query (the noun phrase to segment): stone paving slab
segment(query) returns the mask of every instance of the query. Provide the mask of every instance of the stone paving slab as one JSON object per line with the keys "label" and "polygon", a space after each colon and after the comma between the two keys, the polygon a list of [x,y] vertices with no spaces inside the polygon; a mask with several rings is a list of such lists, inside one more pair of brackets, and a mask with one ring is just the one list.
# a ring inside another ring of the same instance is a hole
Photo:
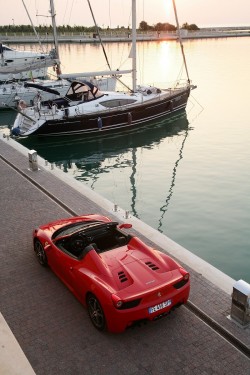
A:
{"label": "stone paving slab", "polygon": [[[37,375],[78,374],[119,374],[123,375],[186,374],[247,374],[250,370],[250,361],[183,306],[165,319],[137,328],[129,330],[120,335],[98,333],[91,324],[86,311],[68,290],[50,270],[42,268],[37,262],[33,253],[31,233],[35,226],[58,218],[70,216],[65,210],[0,159],[1,183],[0,187],[1,195],[0,204],[1,216],[0,220],[1,230],[0,259],[1,268],[0,281],[0,310]],[[73,188],[42,167],[39,172],[28,171],[27,157],[16,150],[5,141],[0,140],[0,154],[19,168],[23,173],[28,174],[78,214],[97,212],[111,216],[111,212],[106,210],[83,195],[81,191]],[[192,268],[187,267],[190,271],[192,284],[190,300],[214,319],[224,326],[249,346],[249,329],[243,330],[226,318],[230,311],[230,295],[206,279]],[[150,239],[144,238],[150,244]]]}

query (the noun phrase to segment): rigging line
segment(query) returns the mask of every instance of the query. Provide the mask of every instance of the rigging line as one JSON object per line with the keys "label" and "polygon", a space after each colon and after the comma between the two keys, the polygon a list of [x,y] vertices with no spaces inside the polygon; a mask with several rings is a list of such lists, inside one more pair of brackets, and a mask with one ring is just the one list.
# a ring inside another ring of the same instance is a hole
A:
{"label": "rigging line", "polygon": [[101,45],[106,61],[108,66],[110,70],[112,70],[108,60],[106,52],[104,48],[100,34],[99,29],[96,22],[93,12],[91,5],[89,0],[87,0],[91,14],[94,22],[95,26],[99,41]]}
{"label": "rigging line", "polygon": [[[131,51],[127,50],[126,53],[127,58],[126,56],[126,58],[122,57],[125,55],[125,51],[126,45],[125,43],[122,43],[122,53],[121,53],[119,69],[121,69],[122,66],[126,64],[126,62],[128,62],[130,58]],[[129,25],[131,21],[131,9],[130,12],[127,23],[128,27],[127,25],[127,29],[129,34]]]}
{"label": "rigging line", "polygon": [[[101,36],[100,35],[99,28],[96,22],[93,12],[90,2],[90,0],[87,0],[90,10],[95,26],[99,41],[101,45],[106,61],[109,69],[112,70],[109,62],[108,59],[104,46],[102,42]],[[115,77],[118,82],[119,82],[129,90],[132,91],[129,87],[116,76]]]}
{"label": "rigging line", "polygon": [[62,21],[62,24],[64,24],[64,22],[66,15],[68,7],[68,4],[69,0],[67,0],[64,14]]}
{"label": "rigging line", "polygon": [[73,7],[74,4],[74,0],[73,1],[73,2],[72,2],[70,11],[68,23],[70,23],[71,16]]}
{"label": "rigging line", "polygon": [[179,40],[181,48],[183,59],[188,80],[188,83],[190,83],[190,80],[188,72],[186,60],[185,56],[184,49],[181,36],[179,24],[177,13],[176,4],[175,5],[175,0],[172,0],[173,4],[173,5],[175,16],[176,21],[177,25]]}
{"label": "rigging line", "polygon": [[110,0],[109,1],[109,26],[111,29],[111,11]]}
{"label": "rigging line", "polygon": [[183,157],[183,153],[184,145],[186,141],[188,134],[189,130],[189,126],[188,129],[185,131],[185,135],[180,149],[179,156],[179,157],[175,163],[173,171],[171,183],[168,196],[167,197],[165,201],[165,203],[160,209],[160,210],[162,213],[159,220],[159,224],[157,230],[162,233],[164,231],[160,228],[162,228],[162,222],[169,205],[170,201],[171,198],[173,194],[173,190],[175,185],[175,181],[177,172],[177,168],[179,164],[179,163]]}
{"label": "rigging line", "polygon": [[179,71],[175,85],[175,87],[178,86],[178,85],[181,80],[182,75],[184,66],[184,64],[182,64],[180,68],[180,71]]}
{"label": "rigging line", "polygon": [[26,12],[29,19],[34,32],[38,40],[41,50],[43,51],[43,49],[41,41],[38,35],[34,25],[28,11],[25,3],[24,0],[22,0],[22,2]]}
{"label": "rigging line", "polygon": [[195,101],[202,109],[203,111],[204,109],[204,108],[198,101],[194,96],[192,93],[191,96]]}

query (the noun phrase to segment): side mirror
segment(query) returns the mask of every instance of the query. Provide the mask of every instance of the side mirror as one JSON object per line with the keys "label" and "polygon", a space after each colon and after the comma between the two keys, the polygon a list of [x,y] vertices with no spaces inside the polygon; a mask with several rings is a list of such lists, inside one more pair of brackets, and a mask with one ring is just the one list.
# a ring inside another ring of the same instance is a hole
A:
{"label": "side mirror", "polygon": [[132,224],[126,223],[124,223],[118,226],[119,229],[124,229],[122,228],[127,229],[128,229],[132,228]]}

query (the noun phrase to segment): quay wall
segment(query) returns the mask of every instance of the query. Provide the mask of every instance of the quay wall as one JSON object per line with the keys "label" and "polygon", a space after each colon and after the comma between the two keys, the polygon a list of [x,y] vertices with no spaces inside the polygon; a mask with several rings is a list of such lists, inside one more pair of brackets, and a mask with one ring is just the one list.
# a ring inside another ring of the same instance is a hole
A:
{"label": "quay wall", "polygon": [[[195,39],[218,38],[241,37],[245,37],[250,36],[250,26],[249,29],[206,29],[195,31],[181,30],[181,38],[184,40]],[[54,43],[53,34],[42,34],[40,36],[39,42],[37,38],[33,33],[5,33],[0,35],[0,42],[7,44],[12,44],[39,43],[37,42],[46,43]],[[58,43],[99,43],[99,39],[96,33],[64,32],[66,33],[58,33]],[[178,40],[178,34],[175,32],[139,32],[137,35],[137,41],[153,41],[174,40]],[[131,42],[132,36],[130,32],[102,32],[101,34],[102,42]]]}

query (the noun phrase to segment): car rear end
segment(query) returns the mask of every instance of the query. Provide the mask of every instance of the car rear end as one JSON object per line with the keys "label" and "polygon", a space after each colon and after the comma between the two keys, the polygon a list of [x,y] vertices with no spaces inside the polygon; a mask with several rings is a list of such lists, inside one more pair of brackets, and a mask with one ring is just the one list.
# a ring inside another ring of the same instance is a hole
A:
{"label": "car rear end", "polygon": [[108,329],[113,332],[120,332],[142,321],[150,321],[155,320],[167,315],[171,311],[187,302],[190,290],[190,278],[189,273],[182,268],[171,271],[172,275],[171,280],[156,287],[147,288],[144,292],[138,293],[128,296],[128,291],[124,290],[115,294],[112,294],[112,303],[108,306],[106,306],[108,319]]}

